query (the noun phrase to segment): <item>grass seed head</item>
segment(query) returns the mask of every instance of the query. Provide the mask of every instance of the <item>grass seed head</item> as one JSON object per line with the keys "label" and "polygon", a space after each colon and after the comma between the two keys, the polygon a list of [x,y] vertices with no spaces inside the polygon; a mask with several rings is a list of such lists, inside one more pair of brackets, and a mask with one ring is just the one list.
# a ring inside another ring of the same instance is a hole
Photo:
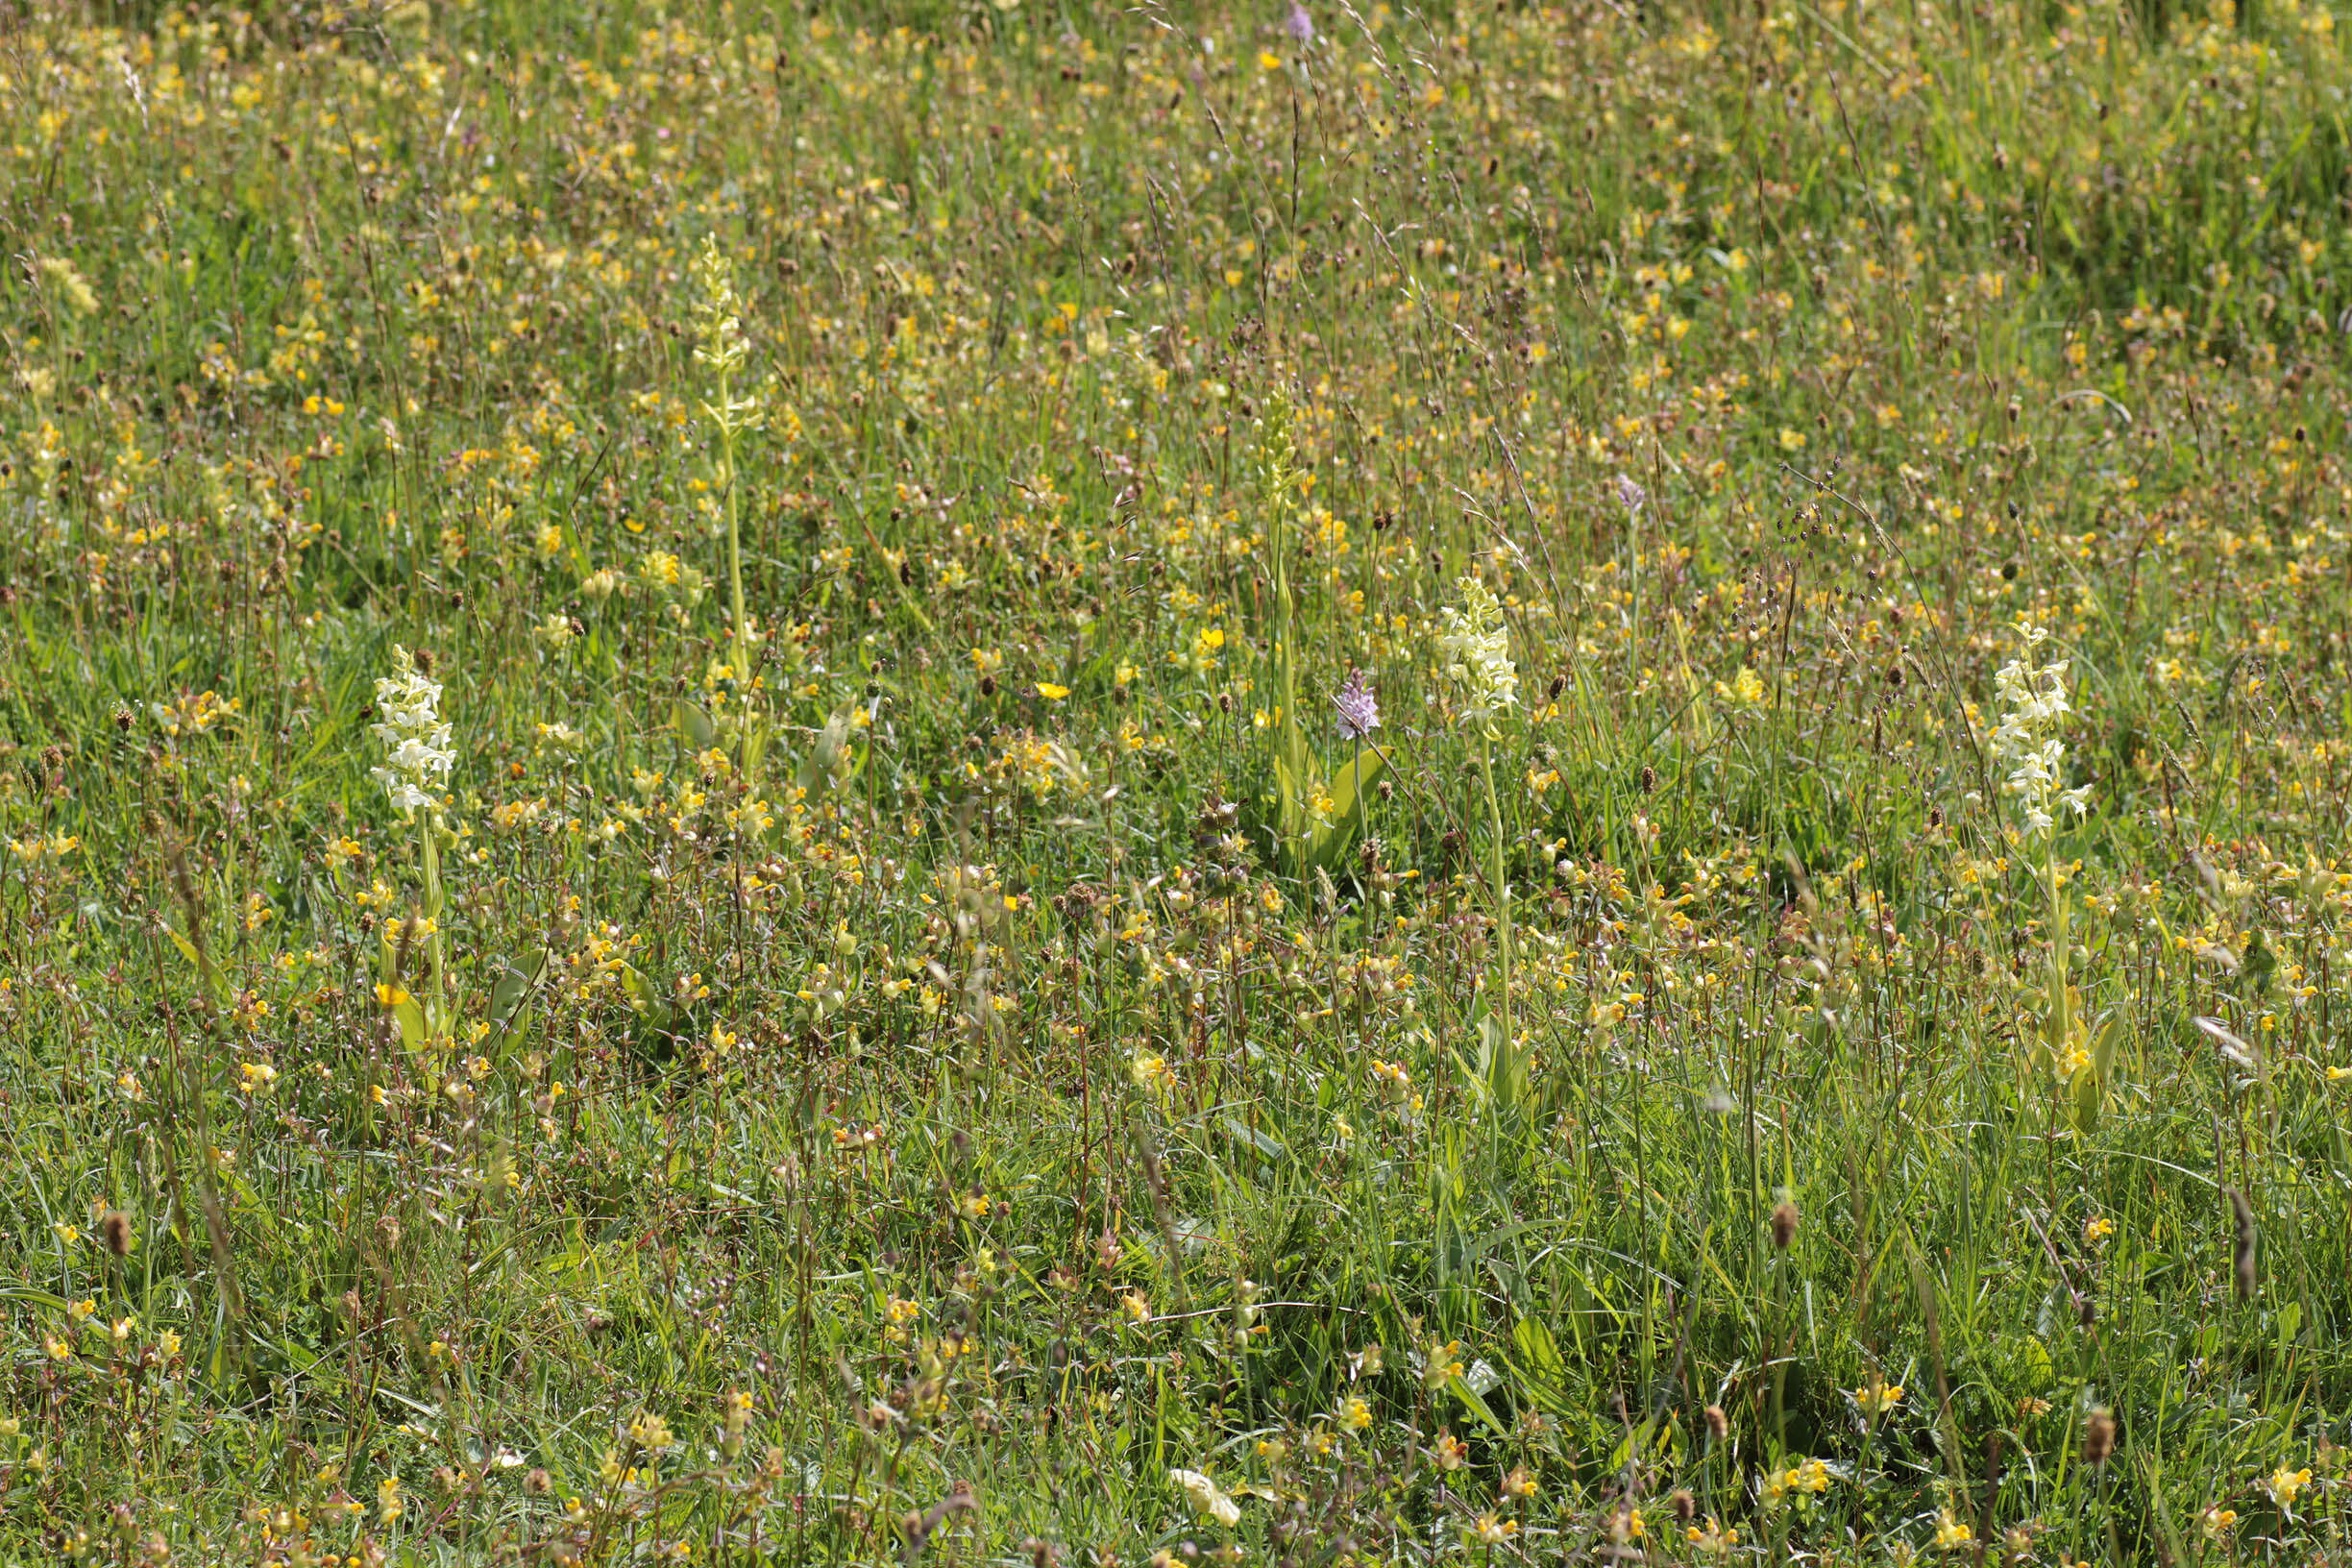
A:
{"label": "grass seed head", "polygon": [[2085,1419],[2083,1453],[2086,1463],[2095,1467],[2105,1464],[2113,1453],[2117,1434],[2116,1423],[2110,1411],[2103,1407],[2093,1409]]}

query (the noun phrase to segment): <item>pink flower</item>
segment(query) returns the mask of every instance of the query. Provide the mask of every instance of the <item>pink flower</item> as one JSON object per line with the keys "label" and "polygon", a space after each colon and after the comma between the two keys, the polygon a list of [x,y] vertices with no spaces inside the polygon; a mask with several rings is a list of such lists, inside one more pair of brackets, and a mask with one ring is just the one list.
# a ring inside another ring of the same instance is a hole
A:
{"label": "pink flower", "polygon": [[1339,730],[1343,740],[1362,740],[1380,725],[1376,694],[1366,681],[1361,671],[1352,670],[1345,683],[1332,698],[1337,714]]}

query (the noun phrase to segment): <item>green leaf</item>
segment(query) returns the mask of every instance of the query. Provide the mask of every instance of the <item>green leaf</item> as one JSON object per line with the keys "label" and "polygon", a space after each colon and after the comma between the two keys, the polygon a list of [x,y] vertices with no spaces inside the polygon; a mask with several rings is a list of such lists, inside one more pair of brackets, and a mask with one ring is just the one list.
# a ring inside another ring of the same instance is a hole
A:
{"label": "green leaf", "polygon": [[1508,1429],[1498,1418],[1481,1395],[1459,1375],[1450,1381],[1449,1388],[1471,1412],[1478,1416],[1496,1435],[1506,1437],[1509,1435]]}
{"label": "green leaf", "polygon": [[[1298,870],[1301,875],[1315,870],[1335,871],[1363,831],[1369,794],[1385,767],[1384,755],[1374,749],[1361,749],[1333,778],[1327,791],[1333,803],[1328,821],[1313,827],[1300,852]],[[1286,771],[1277,759],[1278,778]],[[1305,819],[1303,803],[1298,814]]]}
{"label": "green leaf", "polygon": [[1279,1162],[1286,1157],[1286,1152],[1283,1144],[1262,1132],[1249,1127],[1237,1119],[1231,1116],[1224,1118],[1224,1126],[1229,1135],[1238,1143],[1248,1146],[1269,1162]]}
{"label": "green leaf", "polygon": [[499,959],[496,963],[499,974],[491,989],[488,1020],[494,1029],[502,1026],[518,1005],[544,974],[551,961],[551,952],[543,947],[528,973]]}
{"label": "green leaf", "polygon": [[427,1037],[425,1017],[421,1007],[413,996],[404,995],[392,1010],[404,1044],[412,1050],[422,1046]]}
{"label": "green leaf", "polygon": [[632,966],[625,965],[620,972],[633,1011],[657,1028],[666,1027],[675,1017],[675,1013],[662,988]]}
{"label": "green leaf", "polygon": [[2092,1049],[2093,1063],[2102,1086],[2109,1080],[2115,1050],[2122,1032],[2122,1019],[2119,1014],[2109,1014],[2097,1028]]}
{"label": "green leaf", "polygon": [[1375,748],[1365,747],[1335,775],[1330,791],[1334,803],[1333,821],[1336,834],[1351,838],[1362,829],[1365,812],[1365,796],[1376,785],[1385,767],[1384,755]]}
{"label": "green leaf", "polygon": [[2078,1070],[2074,1077],[2072,1119],[2076,1129],[2087,1136],[2095,1130],[2104,1095],[2102,1075],[2095,1069]]}
{"label": "green leaf", "polygon": [[835,709],[797,769],[795,779],[813,800],[830,790],[845,787],[856,778],[866,762],[865,749],[851,744],[851,719],[858,704],[846,701]]}
{"label": "green leaf", "polygon": [[1556,1378],[1565,1371],[1565,1363],[1548,1328],[1539,1321],[1532,1318],[1521,1318],[1513,1328],[1513,1340],[1525,1361],[1538,1373]]}
{"label": "green leaf", "polygon": [[2276,1353],[2283,1358],[2291,1351],[2302,1321],[2302,1309],[2300,1303],[2290,1300],[2279,1309],[2276,1315]]}
{"label": "green leaf", "polygon": [[1480,1053],[1480,1062],[1475,1066],[1463,1058],[1459,1050],[1449,1045],[1446,1048],[1462,1079],[1471,1091],[1483,1099],[1490,1095],[1486,1073],[1486,1053],[1482,1048]]}
{"label": "green leaf", "polygon": [[1517,1107],[1524,1092],[1525,1077],[1514,1044],[1506,1034],[1500,1018],[1490,1012],[1478,1020],[1481,1065],[1484,1071],[1492,1097],[1499,1111],[1507,1113]]}
{"label": "green leaf", "polygon": [[1301,782],[1282,757],[1278,756],[1273,759],[1280,806],[1280,815],[1286,837],[1290,833],[1291,825],[1303,812],[1302,790]]}
{"label": "green leaf", "polygon": [[717,734],[713,721],[700,707],[680,698],[673,702],[671,722],[693,750],[698,752],[710,750],[716,744]]}
{"label": "green leaf", "polygon": [[28,1286],[0,1286],[0,1301],[17,1302],[44,1308],[62,1315],[69,1310],[64,1297]]}

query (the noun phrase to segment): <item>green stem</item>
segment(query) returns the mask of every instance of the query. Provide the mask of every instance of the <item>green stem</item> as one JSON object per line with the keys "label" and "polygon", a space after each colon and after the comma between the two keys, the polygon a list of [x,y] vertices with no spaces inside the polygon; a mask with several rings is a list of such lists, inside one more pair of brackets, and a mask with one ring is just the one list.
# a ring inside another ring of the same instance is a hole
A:
{"label": "green stem", "polygon": [[[1501,979],[1498,1012],[1503,1033],[1503,1051],[1516,1053],[1511,1012],[1512,926],[1509,895],[1506,880],[1505,830],[1493,771],[1491,735],[1481,733],[1480,760],[1489,815],[1490,834],[1490,887],[1497,919]],[[1505,1059],[1508,1072],[1515,1076],[1516,1068],[1508,1053]]]}
{"label": "green stem", "polygon": [[[739,508],[735,466],[735,440],[730,415],[720,420],[721,475],[726,512],[730,605],[732,618],[731,661],[738,686],[747,706],[750,691],[747,627],[741,560]],[[730,376],[723,367],[719,379],[719,408],[730,409]]]}
{"label": "green stem", "polygon": [[2068,909],[2057,868],[2054,839],[2047,839],[2044,847],[2043,877],[2050,913],[2050,946],[2048,996],[2052,1052],[2055,1058],[2070,1048],[2072,1041],[2072,1018],[2067,985]]}
{"label": "green stem", "polygon": [[442,824],[437,811],[419,816],[419,845],[424,883],[424,914],[429,923],[428,955],[431,983],[426,1021],[426,1036],[429,1045],[449,1031],[443,943],[439,920],[445,902],[440,874],[437,838]]}

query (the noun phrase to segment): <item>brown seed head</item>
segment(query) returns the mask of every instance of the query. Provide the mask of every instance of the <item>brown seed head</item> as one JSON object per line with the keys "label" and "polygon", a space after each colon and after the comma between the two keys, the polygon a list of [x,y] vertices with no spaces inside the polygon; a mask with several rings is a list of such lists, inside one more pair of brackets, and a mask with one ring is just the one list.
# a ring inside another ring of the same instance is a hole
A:
{"label": "brown seed head", "polygon": [[2225,1188],[2233,1213],[2234,1224],[2233,1262],[2237,1292],[2242,1299],[2250,1299],[2255,1295],[2258,1284],[2255,1218],[2250,1204],[2243,1192],[2237,1188]]}
{"label": "brown seed head", "polygon": [[1771,1233],[1776,1249],[1784,1251],[1791,1245],[1799,1225],[1799,1212],[1792,1201],[1784,1199],[1774,1208],[1771,1216]]}
{"label": "brown seed head", "polygon": [[1703,1413],[1712,1440],[1722,1442],[1727,1437],[1728,1424],[1727,1415],[1719,1405],[1709,1404]]}
{"label": "brown seed head", "polygon": [[106,1250],[115,1258],[124,1258],[131,1251],[135,1237],[131,1217],[123,1211],[113,1210],[106,1213],[100,1222],[100,1234]]}
{"label": "brown seed head", "polygon": [[2104,1464],[2113,1453],[2116,1435],[2115,1422],[2111,1413],[2104,1408],[2094,1409],[2086,1419],[2083,1453],[2086,1462],[2095,1467]]}

